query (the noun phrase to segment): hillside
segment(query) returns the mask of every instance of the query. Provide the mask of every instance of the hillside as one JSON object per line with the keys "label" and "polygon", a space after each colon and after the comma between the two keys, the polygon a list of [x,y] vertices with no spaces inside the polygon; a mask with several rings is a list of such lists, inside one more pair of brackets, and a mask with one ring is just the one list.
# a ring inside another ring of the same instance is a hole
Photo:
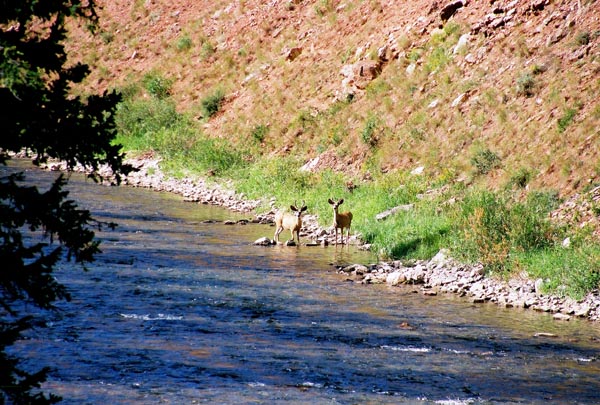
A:
{"label": "hillside", "polygon": [[[155,0],[132,1],[99,1],[102,32],[95,38],[77,32],[71,49],[94,69],[86,85],[96,89],[121,89],[150,73],[160,75],[172,83],[171,94],[180,111],[197,117],[204,135],[225,138],[242,144],[261,128],[259,153],[298,156],[317,170],[326,166],[367,178],[372,171],[390,172],[423,166],[427,174],[453,180],[482,182],[496,187],[522,175],[531,187],[557,189],[565,196],[599,181],[600,75],[600,2],[588,0],[572,1],[540,0],[528,1],[414,1],[410,2],[302,0],[259,2]],[[218,114],[208,119],[202,117],[201,100],[220,90],[225,95]],[[474,180],[478,157],[492,156],[491,170]]]}

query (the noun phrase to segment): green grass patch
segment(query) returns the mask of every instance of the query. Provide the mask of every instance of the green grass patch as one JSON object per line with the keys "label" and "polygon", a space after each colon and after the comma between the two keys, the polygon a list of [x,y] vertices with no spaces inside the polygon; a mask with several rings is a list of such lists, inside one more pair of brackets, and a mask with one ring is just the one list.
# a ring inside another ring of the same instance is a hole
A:
{"label": "green grass patch", "polygon": [[432,205],[418,205],[411,209],[402,210],[381,221],[370,218],[363,227],[365,240],[373,245],[374,249],[383,256],[393,258],[428,259],[435,255],[440,249],[447,246],[451,229],[451,224],[448,216],[438,214]]}
{"label": "green grass patch", "polygon": [[182,121],[182,117],[176,110],[175,103],[169,100],[162,100],[153,98],[148,100],[138,99],[131,101],[123,101],[118,106],[115,119],[119,135],[118,140],[127,150],[143,150],[151,148],[154,136],[158,131],[170,130],[187,125]]}
{"label": "green grass patch", "polygon": [[117,108],[116,121],[119,134],[115,142],[122,144],[126,150],[134,150],[139,151],[152,150],[158,152],[172,171],[176,173],[194,173],[205,175],[225,176],[231,174],[247,164],[244,155],[225,140],[219,139],[212,139],[202,135],[201,131],[195,126],[194,122],[176,111],[174,103],[169,100],[149,99],[150,100],[137,99],[133,101],[124,101]]}
{"label": "green grass patch", "polygon": [[567,296],[577,299],[583,298],[589,291],[600,287],[600,247],[596,245],[588,245],[582,247],[572,248],[554,247],[536,251],[519,254],[516,259],[532,279],[543,279],[543,291],[561,296]]}
{"label": "green grass patch", "polygon": [[363,129],[361,133],[361,138],[363,142],[371,147],[375,147],[379,140],[379,127],[381,124],[381,119],[373,114],[370,114],[365,123]]}
{"label": "green grass patch", "polygon": [[554,192],[535,192],[528,195],[524,201],[517,200],[511,193],[495,193],[488,191],[476,191],[468,194],[460,205],[456,213],[456,229],[460,230],[456,235],[454,250],[460,256],[468,261],[483,263],[490,273],[508,275],[515,267],[514,255],[548,248],[556,244],[560,237],[560,231],[548,220],[548,213],[558,205],[558,198]]}

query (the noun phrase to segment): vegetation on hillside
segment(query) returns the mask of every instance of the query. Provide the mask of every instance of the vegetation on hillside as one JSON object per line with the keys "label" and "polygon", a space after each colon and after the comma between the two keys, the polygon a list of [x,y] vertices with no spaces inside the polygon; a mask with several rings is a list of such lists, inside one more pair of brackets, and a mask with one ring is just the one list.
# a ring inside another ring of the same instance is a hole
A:
{"label": "vegetation on hillside", "polygon": [[[373,0],[346,4],[321,0],[279,3],[274,7],[251,1],[233,5],[226,2],[203,2],[193,7],[180,2],[135,4],[131,9],[118,1],[106,6],[103,43],[92,56],[98,70],[88,86],[111,84],[126,96],[117,113],[119,140],[130,151],[154,150],[165,159],[164,164],[175,176],[215,176],[219,179],[233,179],[237,189],[252,198],[276,197],[281,206],[303,198],[324,225],[331,221],[327,197],[344,198],[355,214],[354,229],[383,256],[406,259],[430,257],[444,246],[465,261],[483,261],[490,274],[505,277],[524,274],[544,280],[547,290],[578,297],[599,285],[600,248],[591,226],[567,227],[548,218],[565,196],[594,187],[600,179],[598,132],[600,122],[598,52],[600,29],[595,19],[600,3],[559,1],[519,4],[512,10],[505,4],[471,3],[448,20],[439,21],[439,10],[427,2],[403,3],[402,7],[387,7]],[[379,66],[376,75],[351,92],[343,92],[341,72],[345,66]],[[378,222],[376,214],[400,205],[412,207]],[[118,26],[114,8],[128,9],[127,25]],[[111,70],[112,61],[130,58],[126,66]],[[156,26],[164,27],[160,40],[149,36]],[[500,25],[486,24],[490,15],[503,19]],[[308,162],[317,162],[312,171],[299,170]],[[302,51],[294,57],[286,57],[294,46]],[[380,55],[382,49],[393,50],[390,57]],[[411,174],[416,167],[423,167],[423,174]],[[567,249],[562,245],[567,236],[571,242]],[[171,22],[179,28],[169,32]],[[141,79],[132,72],[143,71]]]}

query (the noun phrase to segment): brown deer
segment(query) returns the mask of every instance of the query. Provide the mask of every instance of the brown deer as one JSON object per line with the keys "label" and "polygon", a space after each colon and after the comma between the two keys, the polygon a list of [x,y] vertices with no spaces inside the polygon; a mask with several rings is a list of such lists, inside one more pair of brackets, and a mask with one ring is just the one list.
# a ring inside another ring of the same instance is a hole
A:
{"label": "brown deer", "polygon": [[296,233],[296,237],[298,241],[298,245],[300,244],[300,240],[299,233],[302,226],[302,213],[308,209],[303,200],[301,209],[296,207],[296,202],[292,205],[290,207],[292,214],[286,213],[280,211],[276,214],[275,219],[276,229],[274,239],[279,243],[279,234],[285,229],[289,229],[291,234],[291,241],[294,241],[294,233]]}
{"label": "brown deer", "polygon": [[351,212],[349,211],[342,213],[338,213],[338,208],[345,200],[341,199],[337,202],[330,198],[327,202],[332,205],[334,214],[333,221],[333,226],[335,230],[335,243],[337,246],[338,232],[338,227],[341,231],[341,240],[344,245],[344,228],[347,228],[347,233],[346,244],[349,244],[349,238],[351,223],[353,216]]}

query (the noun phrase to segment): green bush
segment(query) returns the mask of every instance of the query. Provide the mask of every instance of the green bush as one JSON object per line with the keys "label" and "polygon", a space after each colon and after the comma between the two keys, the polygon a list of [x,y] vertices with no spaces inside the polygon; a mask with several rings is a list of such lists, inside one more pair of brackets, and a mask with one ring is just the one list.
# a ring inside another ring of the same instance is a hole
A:
{"label": "green bush", "polygon": [[134,101],[123,101],[118,106],[115,119],[120,136],[139,138],[144,136],[149,133],[153,133],[166,128],[170,128],[179,125],[182,119],[181,115],[176,110],[175,103],[170,100],[151,99],[147,100],[138,99]]}
{"label": "green bush", "polygon": [[516,201],[509,193],[495,193],[488,191],[477,191],[466,196],[461,204],[456,221],[459,232],[455,246],[457,252],[465,259],[483,263],[489,271],[496,273],[505,273],[511,270],[515,264],[512,256],[517,253],[530,252],[548,248],[556,244],[558,231],[548,218],[548,213],[558,205],[558,196],[552,192],[536,192],[529,195],[525,201]]}
{"label": "green bush", "polygon": [[534,95],[535,85],[535,81],[531,73],[528,72],[521,75],[517,80],[517,95],[523,96],[530,97]]}
{"label": "green bush", "polygon": [[558,232],[549,220],[548,215],[551,210],[557,207],[559,202],[557,193],[553,192],[543,192],[540,191],[529,194],[524,202],[515,203],[510,207],[511,225],[509,235],[513,249],[524,251],[529,251],[546,248],[555,244]]}
{"label": "green bush", "polygon": [[379,118],[374,115],[369,115],[361,134],[361,138],[364,143],[372,147],[376,146],[378,141],[377,132],[378,127],[380,123]]}
{"label": "green bush", "polygon": [[228,142],[222,139],[215,139],[193,135],[187,138],[188,149],[184,156],[183,167],[189,170],[194,170],[203,174],[209,173],[216,176],[230,176],[237,170],[245,168],[247,164],[242,153],[236,149]]}
{"label": "green bush", "polygon": [[262,124],[254,127],[251,134],[252,137],[256,142],[261,143],[263,142],[265,138],[269,131],[269,127],[266,125]]}
{"label": "green bush", "polygon": [[185,36],[179,38],[176,43],[176,49],[179,51],[184,51],[189,50],[192,46],[192,40],[188,37],[190,36],[185,35]]}
{"label": "green bush", "polygon": [[558,128],[559,133],[563,133],[571,123],[572,123],[577,112],[577,109],[569,108],[564,112],[563,116],[559,118],[557,122]]}
{"label": "green bush", "polygon": [[201,100],[201,105],[203,113],[203,118],[209,118],[215,115],[220,109],[222,103],[224,99],[225,95],[223,90],[219,88],[215,90],[212,94],[210,94]]}
{"label": "green bush", "polygon": [[576,39],[576,44],[582,46],[588,45],[591,39],[591,36],[589,32],[581,32],[577,34]]}
{"label": "green bush", "polygon": [[455,249],[458,254],[469,261],[482,263],[486,266],[488,271],[495,272],[503,271],[507,263],[510,247],[509,233],[510,229],[510,219],[509,210],[505,201],[495,194],[488,191],[483,191],[468,195],[462,203],[457,218],[458,226],[462,234],[458,235],[457,243]]}
{"label": "green bush", "polygon": [[142,81],[145,88],[148,92],[150,94],[157,99],[162,100],[170,96],[171,92],[172,80],[168,79],[156,74],[151,73],[144,76],[143,81]]}
{"label": "green bush", "polygon": [[477,149],[471,159],[471,164],[474,166],[476,174],[484,175],[488,173],[492,170],[500,166],[501,160],[497,154],[488,149]]}
{"label": "green bush", "polygon": [[515,172],[511,176],[507,184],[507,188],[511,188],[515,187],[521,189],[525,188],[530,181],[533,174],[531,170],[526,168],[521,167]]}
{"label": "green bush", "polygon": [[204,60],[210,57],[216,52],[216,48],[211,42],[207,40],[203,40],[202,42],[200,54],[201,58]]}

